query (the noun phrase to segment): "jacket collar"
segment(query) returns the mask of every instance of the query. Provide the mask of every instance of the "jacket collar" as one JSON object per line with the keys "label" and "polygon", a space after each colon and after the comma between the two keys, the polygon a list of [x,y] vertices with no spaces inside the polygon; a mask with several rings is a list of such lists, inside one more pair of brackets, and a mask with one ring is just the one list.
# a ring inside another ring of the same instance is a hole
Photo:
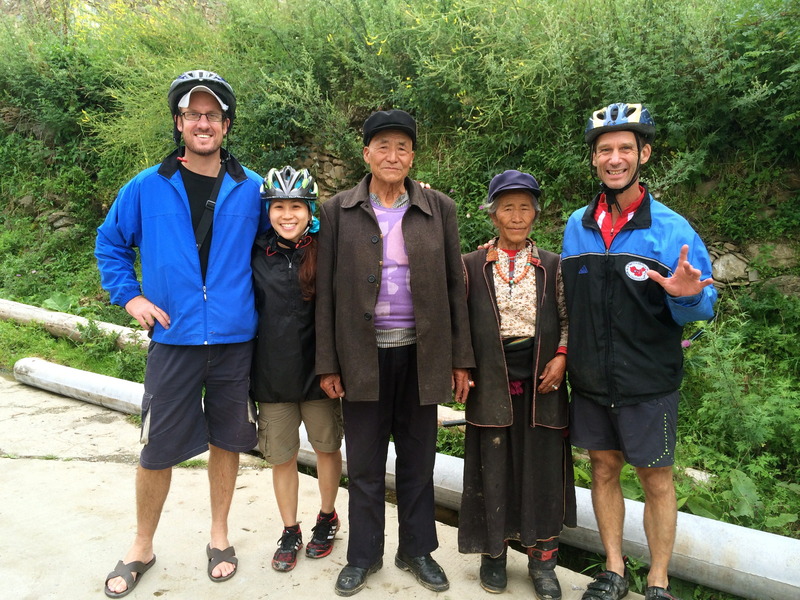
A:
{"label": "jacket collar", "polygon": [[[238,183],[246,179],[247,176],[243,168],[236,158],[231,155],[225,148],[220,148],[221,156],[226,161],[226,172],[234,181]],[[158,169],[159,174],[169,179],[178,171],[178,157],[182,157],[185,152],[185,147],[181,146],[174,151],[162,161]]]}
{"label": "jacket collar", "polygon": [[[257,237],[254,243],[259,250],[266,252],[271,255],[277,252],[283,253],[292,252],[302,254],[307,244],[303,245],[299,248],[291,250],[282,248],[278,246],[277,237],[277,233],[271,226],[268,230]],[[312,238],[316,238],[317,234],[307,234],[307,237]]]}
{"label": "jacket collar", "polygon": [[[639,183],[644,189],[644,197],[639,207],[634,214],[631,220],[626,223],[624,227],[630,229],[645,229],[650,228],[652,223],[651,210],[651,203],[653,199],[645,183]],[[600,230],[594,217],[602,194],[600,191],[594,198],[583,214],[582,221],[582,225],[587,228]]]}
{"label": "jacket collar", "polygon": [[[418,208],[428,215],[433,215],[430,202],[424,191],[418,183],[407,176],[404,181],[405,188],[409,196],[409,205],[414,206]],[[369,185],[373,174],[367,174],[353,190],[353,193],[347,196],[342,202],[342,208],[352,208],[361,205],[369,205]]]}

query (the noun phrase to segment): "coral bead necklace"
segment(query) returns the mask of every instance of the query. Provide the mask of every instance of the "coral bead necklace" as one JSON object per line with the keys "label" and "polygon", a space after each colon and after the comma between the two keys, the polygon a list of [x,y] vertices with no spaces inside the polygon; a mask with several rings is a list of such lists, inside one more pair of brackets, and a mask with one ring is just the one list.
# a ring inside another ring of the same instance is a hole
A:
{"label": "coral bead necklace", "polygon": [[519,270],[517,267],[520,261],[519,251],[513,259],[515,264],[512,272],[511,269],[511,259],[505,250],[498,252],[498,259],[494,264],[496,273],[501,280],[506,283],[512,288],[526,277],[533,266],[532,261],[532,251],[530,246],[526,244],[524,258],[525,264],[518,275],[512,278],[510,274],[515,273]]}

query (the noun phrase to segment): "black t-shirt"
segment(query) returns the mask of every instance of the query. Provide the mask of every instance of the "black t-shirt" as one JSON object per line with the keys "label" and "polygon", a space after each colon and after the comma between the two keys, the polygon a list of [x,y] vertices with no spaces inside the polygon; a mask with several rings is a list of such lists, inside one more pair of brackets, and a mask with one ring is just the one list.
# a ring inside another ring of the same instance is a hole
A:
{"label": "black t-shirt", "polygon": [[[179,163],[179,169],[189,201],[193,229],[196,230],[204,212],[206,203],[212,193],[216,178],[198,174],[189,170]],[[199,255],[203,279],[205,282],[213,229],[213,223],[203,244],[199,250]]]}

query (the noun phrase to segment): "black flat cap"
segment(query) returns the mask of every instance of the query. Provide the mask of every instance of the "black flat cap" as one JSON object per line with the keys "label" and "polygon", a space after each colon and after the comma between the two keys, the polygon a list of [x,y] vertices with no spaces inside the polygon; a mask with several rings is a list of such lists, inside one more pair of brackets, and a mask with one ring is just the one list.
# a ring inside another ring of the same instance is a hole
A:
{"label": "black flat cap", "polygon": [[363,138],[364,146],[368,146],[375,134],[384,130],[391,129],[400,131],[408,135],[412,141],[412,147],[416,147],[416,123],[413,117],[405,111],[399,110],[391,110],[387,111],[377,111],[370,115],[365,122],[363,128]]}

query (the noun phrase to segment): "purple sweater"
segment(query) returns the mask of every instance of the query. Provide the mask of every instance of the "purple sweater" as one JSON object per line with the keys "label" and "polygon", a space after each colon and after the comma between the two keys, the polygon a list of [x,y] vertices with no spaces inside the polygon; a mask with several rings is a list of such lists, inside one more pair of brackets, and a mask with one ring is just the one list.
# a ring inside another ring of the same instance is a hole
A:
{"label": "purple sweater", "polygon": [[372,205],[383,236],[383,261],[381,283],[375,308],[374,319],[375,328],[379,330],[402,328],[415,328],[415,323],[410,285],[410,274],[408,256],[405,246],[402,229],[402,220],[408,205],[401,208],[385,208]]}

